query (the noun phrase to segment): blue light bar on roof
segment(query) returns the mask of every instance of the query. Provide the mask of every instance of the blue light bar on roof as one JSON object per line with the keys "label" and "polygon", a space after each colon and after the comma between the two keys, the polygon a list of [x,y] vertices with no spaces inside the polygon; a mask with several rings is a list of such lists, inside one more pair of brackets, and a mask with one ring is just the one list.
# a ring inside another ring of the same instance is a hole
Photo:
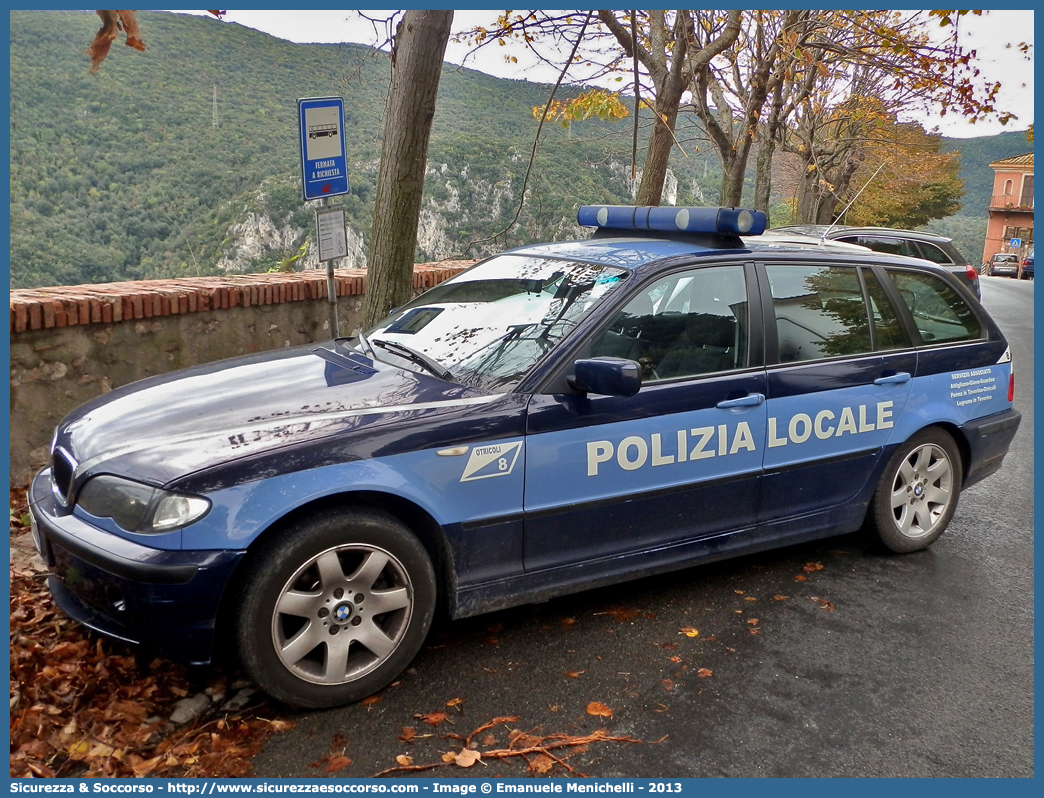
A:
{"label": "blue light bar on roof", "polygon": [[578,225],[616,230],[642,230],[669,233],[676,232],[730,235],[761,235],[768,224],[765,214],[758,210],[722,207],[698,207],[618,206],[580,206],[577,216]]}

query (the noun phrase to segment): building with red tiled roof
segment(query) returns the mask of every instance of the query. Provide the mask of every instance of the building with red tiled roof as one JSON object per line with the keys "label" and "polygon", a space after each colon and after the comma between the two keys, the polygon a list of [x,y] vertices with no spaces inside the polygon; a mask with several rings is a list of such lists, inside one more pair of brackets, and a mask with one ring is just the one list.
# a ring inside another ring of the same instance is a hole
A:
{"label": "building with red tiled roof", "polygon": [[[994,254],[1014,252],[1020,256],[1020,261],[1033,246],[1034,210],[1033,188],[1034,166],[1034,156],[1032,152],[992,162],[989,166],[995,171],[994,186],[988,210],[989,217],[985,244],[982,260],[987,264]],[[1018,245],[1012,246],[1016,240]]]}

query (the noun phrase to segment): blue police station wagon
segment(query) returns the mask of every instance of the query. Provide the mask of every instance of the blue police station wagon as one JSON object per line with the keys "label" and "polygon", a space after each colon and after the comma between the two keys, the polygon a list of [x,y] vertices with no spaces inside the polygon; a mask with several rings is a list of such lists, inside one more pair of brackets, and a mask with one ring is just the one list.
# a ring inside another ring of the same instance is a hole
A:
{"label": "blue police station wagon", "polygon": [[764,235],[765,215],[742,209],[585,206],[577,221],[598,228],[591,239],[524,247],[490,258],[432,289],[358,337],[218,362],[128,385],[75,410],[54,433],[51,462],[30,488],[32,516],[54,599],[70,617],[109,636],[155,646],[188,662],[210,662],[218,641],[233,641],[242,665],[268,694],[299,707],[325,707],[360,699],[394,680],[421,648],[438,603],[458,618],[705,562],[867,528],[890,550],[911,553],[939,538],[957,509],[959,491],[997,471],[1019,424],[1008,343],[981,305],[952,275],[927,263],[849,246]]}

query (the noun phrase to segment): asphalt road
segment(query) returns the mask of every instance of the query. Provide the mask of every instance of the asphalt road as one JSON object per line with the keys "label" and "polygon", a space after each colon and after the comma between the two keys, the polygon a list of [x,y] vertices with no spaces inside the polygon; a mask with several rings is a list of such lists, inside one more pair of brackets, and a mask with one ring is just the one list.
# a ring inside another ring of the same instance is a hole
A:
{"label": "asphalt road", "polygon": [[[824,776],[931,777],[1033,776],[1033,282],[984,277],[983,301],[1009,338],[1016,366],[1016,403],[1023,421],[1001,472],[966,491],[947,533],[928,551],[906,556],[885,555],[856,534],[684,571],[454,623],[435,634],[404,677],[372,705],[287,715],[297,723],[294,730],[273,736],[254,762],[256,775],[277,777],[368,776],[395,765],[396,755],[407,754],[417,764],[439,763],[442,753],[462,747],[444,734],[466,735],[494,717],[517,716],[518,720],[491,730],[496,747],[506,745],[508,728],[543,734],[584,735],[601,728],[642,743],[597,743],[567,760],[578,772],[600,777],[815,777]],[[527,775],[526,763],[517,758],[461,768],[445,767],[420,775],[506,777]],[[322,758],[343,750],[353,764],[327,775]],[[433,728],[414,715],[445,711],[450,719]],[[611,720],[586,714],[590,701],[610,707]],[[417,729],[412,743],[399,741],[404,727]],[[679,632],[684,628],[698,629],[696,638]]]}

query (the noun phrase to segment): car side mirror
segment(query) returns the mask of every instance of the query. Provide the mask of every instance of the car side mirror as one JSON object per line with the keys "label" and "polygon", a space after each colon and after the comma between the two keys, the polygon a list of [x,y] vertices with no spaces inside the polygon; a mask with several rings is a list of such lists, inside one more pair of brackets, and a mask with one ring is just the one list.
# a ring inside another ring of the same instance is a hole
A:
{"label": "car side mirror", "polygon": [[574,375],[568,379],[570,386],[579,391],[601,395],[629,397],[638,393],[642,385],[641,366],[637,362],[620,358],[598,357],[599,358],[577,360],[574,364]]}

